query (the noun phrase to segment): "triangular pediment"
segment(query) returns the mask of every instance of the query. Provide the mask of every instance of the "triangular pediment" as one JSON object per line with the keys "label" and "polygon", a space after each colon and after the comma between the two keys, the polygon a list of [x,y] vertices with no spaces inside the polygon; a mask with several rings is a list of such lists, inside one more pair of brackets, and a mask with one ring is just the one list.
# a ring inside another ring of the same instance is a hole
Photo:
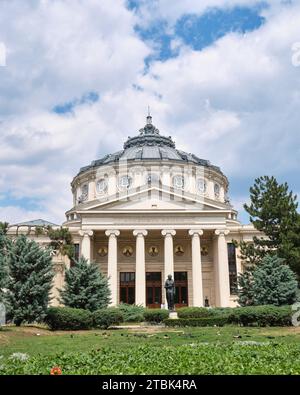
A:
{"label": "triangular pediment", "polygon": [[195,195],[171,191],[154,187],[140,191],[129,192],[126,194],[120,194],[109,197],[106,199],[100,199],[81,205],[78,211],[92,212],[97,211],[121,211],[121,212],[137,210],[137,211],[152,210],[162,210],[164,211],[169,210],[176,211],[191,210],[202,211],[229,210],[230,208],[221,202],[217,202],[201,197]]}

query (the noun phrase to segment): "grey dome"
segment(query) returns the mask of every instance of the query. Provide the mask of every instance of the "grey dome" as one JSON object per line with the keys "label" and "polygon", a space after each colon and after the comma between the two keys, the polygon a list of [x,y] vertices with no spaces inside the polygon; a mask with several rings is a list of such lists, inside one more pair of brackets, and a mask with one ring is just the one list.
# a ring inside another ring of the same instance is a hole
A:
{"label": "grey dome", "polygon": [[177,149],[174,142],[170,136],[168,137],[160,135],[159,131],[152,123],[152,118],[149,114],[147,118],[147,123],[144,128],[140,129],[140,134],[134,137],[129,137],[127,141],[124,144],[124,149],[115,153],[107,155],[100,159],[94,161],[88,166],[81,168],[79,174],[86,171],[103,165],[110,164],[124,160],[132,161],[151,160],[155,161],[159,160],[184,162],[189,163],[194,163],[199,165],[213,168],[219,172],[221,172],[219,168],[211,165],[209,161],[199,158],[193,154],[184,152]]}

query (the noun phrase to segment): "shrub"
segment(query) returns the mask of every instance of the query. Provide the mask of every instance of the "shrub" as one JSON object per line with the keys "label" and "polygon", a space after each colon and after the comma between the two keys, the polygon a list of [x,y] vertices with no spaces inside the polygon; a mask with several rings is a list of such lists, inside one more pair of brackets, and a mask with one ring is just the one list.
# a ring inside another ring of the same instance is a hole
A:
{"label": "shrub", "polygon": [[169,317],[169,311],[164,309],[145,309],[144,316],[145,321],[152,323],[161,323],[161,322]]}
{"label": "shrub", "polygon": [[189,318],[183,319],[185,318],[173,319],[165,319],[164,322],[166,326],[171,327],[187,327],[185,326],[194,327],[216,326],[223,326],[229,323],[229,319],[228,321],[229,316],[223,315],[224,316],[214,317],[193,318]]}
{"label": "shrub", "polygon": [[177,310],[178,316],[180,318],[186,319],[191,318],[198,318],[213,317],[222,315],[227,314],[233,309],[229,308],[214,308],[194,307],[185,307]]}
{"label": "shrub", "polygon": [[51,330],[73,330],[88,329],[92,327],[92,315],[89,311],[85,310],[66,307],[52,307],[47,310],[47,313],[44,321],[48,325]]}
{"label": "shrub", "polygon": [[122,312],[123,316],[124,322],[142,322],[144,319],[144,313],[145,309],[143,306],[139,305],[133,305],[122,303],[118,306],[118,307],[121,312]]}
{"label": "shrub", "polygon": [[230,322],[241,325],[246,326],[291,326],[291,310],[290,306],[281,306],[281,307],[270,305],[264,305],[262,306],[252,306],[233,308],[229,318]]}
{"label": "shrub", "polygon": [[177,311],[178,317],[181,318],[185,319],[188,318],[201,318],[208,317],[212,315],[212,309],[210,309],[202,307],[182,307],[184,308],[179,308]]}
{"label": "shrub", "polygon": [[93,326],[97,328],[101,328],[106,329],[110,326],[119,324],[124,321],[122,312],[120,309],[113,307],[110,308],[97,310],[93,314]]}

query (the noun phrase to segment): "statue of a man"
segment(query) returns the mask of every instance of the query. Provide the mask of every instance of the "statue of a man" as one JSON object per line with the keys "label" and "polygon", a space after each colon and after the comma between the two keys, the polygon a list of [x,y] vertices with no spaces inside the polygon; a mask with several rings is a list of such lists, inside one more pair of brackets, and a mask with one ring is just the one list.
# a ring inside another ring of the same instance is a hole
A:
{"label": "statue of a man", "polygon": [[169,311],[174,311],[174,306],[175,288],[175,284],[173,278],[172,280],[172,275],[169,274],[168,277],[165,282],[166,296]]}

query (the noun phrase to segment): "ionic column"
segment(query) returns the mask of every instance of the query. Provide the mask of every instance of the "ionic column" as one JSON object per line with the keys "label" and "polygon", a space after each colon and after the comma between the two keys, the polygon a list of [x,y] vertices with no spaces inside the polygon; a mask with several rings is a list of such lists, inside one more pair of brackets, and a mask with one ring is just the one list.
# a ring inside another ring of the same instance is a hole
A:
{"label": "ionic column", "polygon": [[200,236],[204,234],[202,230],[190,230],[189,233],[192,237],[192,274],[193,296],[193,306],[198,307],[203,307],[203,290],[202,275],[201,252],[201,247]]}
{"label": "ionic column", "polygon": [[145,269],[145,241],[144,237],[149,233],[145,230],[133,230],[133,234],[136,238],[136,262],[135,285],[135,304],[145,306],[146,304],[146,282],[145,278],[146,274]]}
{"label": "ionic column", "polygon": [[108,230],[104,233],[109,237],[108,244],[108,270],[107,272],[109,284],[111,292],[111,300],[110,304],[111,306],[115,306],[118,304],[117,299],[117,243],[117,238],[120,234],[120,230]]}
{"label": "ionic column", "polygon": [[173,236],[175,236],[176,232],[175,230],[167,229],[166,230],[162,230],[161,233],[164,237],[164,268],[165,280],[168,275],[171,274],[174,280],[174,263],[173,242]]}
{"label": "ionic column", "polygon": [[93,235],[93,231],[91,230],[79,230],[79,234],[83,237],[81,243],[81,255],[86,258],[90,263],[91,260],[91,238]]}
{"label": "ionic column", "polygon": [[227,243],[225,237],[229,232],[228,230],[216,230],[215,233],[218,237],[217,238],[217,275],[219,303],[220,307],[228,307],[230,300],[230,290],[229,275],[228,258]]}

